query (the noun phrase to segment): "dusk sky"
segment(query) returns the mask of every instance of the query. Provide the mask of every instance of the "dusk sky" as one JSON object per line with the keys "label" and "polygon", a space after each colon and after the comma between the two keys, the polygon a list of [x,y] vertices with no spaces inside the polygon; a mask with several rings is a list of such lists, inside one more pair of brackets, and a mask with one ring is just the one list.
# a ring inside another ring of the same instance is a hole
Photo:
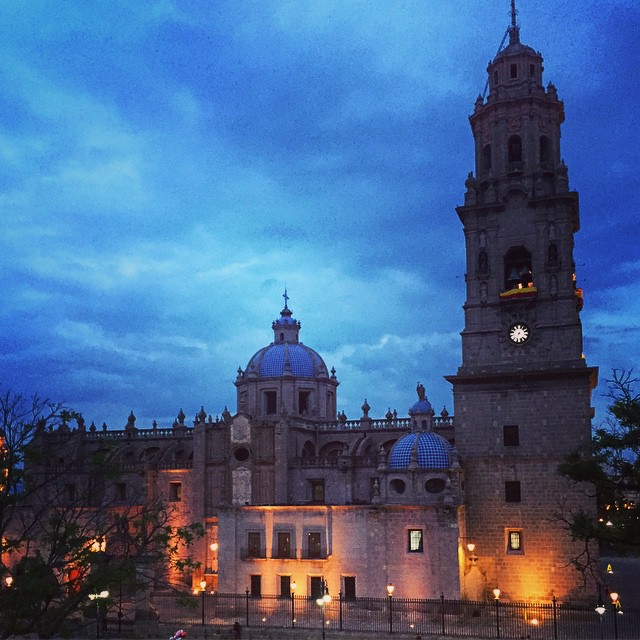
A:
{"label": "dusk sky", "polygon": [[[3,1],[0,7],[0,195],[3,225],[0,237],[0,380],[2,388],[63,401],[97,424],[121,429],[133,409],[138,427],[169,426],[182,407],[190,420],[201,407],[214,416],[226,406],[235,413],[235,370],[274,338],[270,325],[282,309],[285,284],[302,341],[319,352],[340,381],[337,407],[356,419],[366,397],[373,417],[382,417],[389,407],[405,417],[421,380],[438,414],[444,405],[453,413],[451,386],[442,378],[460,366],[465,273],[463,232],[454,208],[463,202],[465,177],[473,167],[473,139],[468,119],[509,21],[509,0],[454,0],[68,1]],[[580,192],[581,224],[575,251],[579,287],[584,287],[584,349],[588,364],[600,366],[600,384],[593,396],[597,422],[605,417],[606,383],[613,368],[640,368],[640,84],[640,4],[635,0],[518,0],[521,41],[543,53],[545,84],[552,80],[566,106],[561,145],[572,188]]]}

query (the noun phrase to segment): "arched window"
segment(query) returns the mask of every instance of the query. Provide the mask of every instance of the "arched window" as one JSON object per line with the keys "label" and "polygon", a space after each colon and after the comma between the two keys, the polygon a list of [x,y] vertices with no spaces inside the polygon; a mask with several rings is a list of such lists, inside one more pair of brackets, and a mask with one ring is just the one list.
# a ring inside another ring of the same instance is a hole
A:
{"label": "arched window", "polygon": [[505,290],[517,288],[524,288],[533,286],[532,273],[531,255],[524,246],[516,246],[509,249],[504,257],[504,268]]}
{"label": "arched window", "polygon": [[548,137],[544,136],[541,136],[539,142],[539,147],[540,163],[542,164],[551,162],[550,151],[550,145]]}
{"label": "arched window", "polygon": [[483,174],[487,174],[491,171],[492,167],[492,160],[491,145],[487,143],[482,150],[481,159],[481,170]]}
{"label": "arched window", "polygon": [[522,144],[520,136],[516,135],[512,135],[508,141],[508,161],[509,163],[522,161]]}

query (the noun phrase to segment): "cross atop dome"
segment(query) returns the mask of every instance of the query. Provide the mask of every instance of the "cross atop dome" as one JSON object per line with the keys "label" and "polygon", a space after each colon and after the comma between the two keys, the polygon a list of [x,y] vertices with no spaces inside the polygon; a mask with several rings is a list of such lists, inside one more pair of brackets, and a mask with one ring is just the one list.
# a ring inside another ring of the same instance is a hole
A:
{"label": "cross atop dome", "polygon": [[517,24],[516,19],[517,11],[515,5],[515,0],[511,0],[511,24],[509,28],[509,44],[516,44],[520,42],[519,37],[519,27]]}
{"label": "cross atop dome", "polygon": [[289,298],[286,285],[283,296],[285,303],[284,307],[280,313],[280,317],[271,324],[274,331],[274,343],[292,343],[294,344],[299,342],[299,336],[300,322],[296,320],[292,317],[292,312],[288,306],[288,302]]}

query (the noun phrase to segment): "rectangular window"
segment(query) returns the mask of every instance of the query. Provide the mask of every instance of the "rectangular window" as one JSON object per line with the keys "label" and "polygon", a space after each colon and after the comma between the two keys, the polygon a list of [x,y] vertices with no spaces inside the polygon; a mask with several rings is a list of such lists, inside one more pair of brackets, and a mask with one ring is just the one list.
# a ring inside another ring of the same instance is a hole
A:
{"label": "rectangular window", "polygon": [[344,588],[344,597],[345,601],[356,601],[356,578],[353,576],[344,576],[343,580]]}
{"label": "rectangular window", "polygon": [[521,502],[521,490],[520,481],[505,481],[505,502]]}
{"label": "rectangular window", "polygon": [[291,537],[292,537],[290,532],[278,532],[277,537],[277,558],[291,558]]}
{"label": "rectangular window", "polygon": [[423,533],[422,529],[409,529],[408,532],[408,552],[413,553],[423,553]]}
{"label": "rectangular window", "polygon": [[511,79],[516,79],[518,76],[518,69],[517,64],[511,64],[510,67],[510,75]]}
{"label": "rectangular window", "polygon": [[76,500],[76,488],[74,484],[67,484],[65,487],[66,500],[70,503],[74,503]]}
{"label": "rectangular window", "polygon": [[507,530],[507,553],[523,553],[523,547],[522,530]]}
{"label": "rectangular window", "polygon": [[298,410],[299,414],[304,415],[308,413],[310,409],[309,400],[311,393],[310,391],[298,391]]}
{"label": "rectangular window", "polygon": [[124,502],[127,498],[127,490],[126,483],[122,482],[115,483],[115,500],[119,502]]}
{"label": "rectangular window", "polygon": [[291,595],[291,576],[287,575],[280,575],[280,597],[285,598],[289,598]]}
{"label": "rectangular window", "polygon": [[310,532],[307,536],[307,544],[308,558],[313,559],[322,557],[321,538],[321,533],[317,532]]}
{"label": "rectangular window", "polygon": [[250,558],[257,558],[261,557],[261,536],[260,532],[248,532],[247,537],[247,556]]}
{"label": "rectangular window", "polygon": [[277,413],[277,391],[264,391],[265,405],[265,413],[268,415],[273,415]]}
{"label": "rectangular window", "polygon": [[315,600],[323,596],[322,589],[323,591],[323,585],[322,578],[318,576],[310,576],[310,591],[311,599]]}
{"label": "rectangular window", "polygon": [[519,446],[519,429],[518,425],[503,425],[503,442],[504,446]]}
{"label": "rectangular window", "polygon": [[316,503],[325,503],[325,483],[324,479],[314,479],[310,480],[311,492],[311,502]]}
{"label": "rectangular window", "polygon": [[253,597],[261,597],[261,575],[250,575],[250,595]]}
{"label": "rectangular window", "polygon": [[182,486],[180,482],[171,482],[169,488],[170,488],[169,495],[169,500],[175,502],[181,501],[182,497]]}

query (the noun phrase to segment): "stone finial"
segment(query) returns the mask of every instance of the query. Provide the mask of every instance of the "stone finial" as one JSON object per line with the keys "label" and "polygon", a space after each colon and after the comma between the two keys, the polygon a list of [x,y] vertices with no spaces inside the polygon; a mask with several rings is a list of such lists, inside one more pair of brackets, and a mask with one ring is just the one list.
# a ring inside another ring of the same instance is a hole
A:
{"label": "stone finial", "polygon": [[152,423],[152,428],[153,430],[157,430],[158,426],[158,424],[156,420],[154,419]]}
{"label": "stone finial", "polygon": [[206,421],[207,415],[206,411],[204,409],[203,405],[201,405],[201,409],[199,413],[198,412],[198,417],[200,422],[203,423]]}
{"label": "stone finial", "polygon": [[221,415],[222,415],[222,419],[225,421],[229,420],[231,418],[231,414],[228,409],[226,405],[225,405],[224,409]]}
{"label": "stone finial", "polygon": [[182,408],[181,408],[177,417],[178,422],[182,427],[184,424],[184,422],[186,418],[186,416],[184,413]]}
{"label": "stone finial", "polygon": [[76,415],[76,422],[78,426],[79,431],[84,432],[86,431],[85,422],[85,420],[81,414]]}
{"label": "stone finial", "polygon": [[443,406],[443,408],[441,412],[441,417],[445,419],[448,418],[449,414],[448,409],[447,411],[446,406]]}
{"label": "stone finial", "polygon": [[369,418],[368,414],[371,408],[368,403],[366,397],[361,408],[363,412],[363,418]]}
{"label": "stone finial", "polygon": [[331,371],[331,379],[336,379],[336,370],[334,366],[332,366]]}
{"label": "stone finial", "polygon": [[417,384],[416,390],[419,400],[425,400],[426,395],[425,388],[419,381]]}
{"label": "stone finial", "polygon": [[243,375],[244,373],[240,365],[237,370],[237,380],[239,380],[243,378]]}
{"label": "stone finial", "polygon": [[343,409],[343,411],[338,413],[338,419],[341,423],[345,423],[347,421],[347,417],[344,411]]}
{"label": "stone finial", "polygon": [[91,426],[90,424],[89,431],[94,434],[97,428],[94,421],[92,421]]}
{"label": "stone finial", "polygon": [[107,424],[108,423],[104,422],[102,424],[102,431],[105,432],[106,432],[108,427],[107,428]]}
{"label": "stone finial", "polygon": [[389,407],[387,412],[385,416],[386,420],[390,422],[391,421],[392,421],[394,416]]}

